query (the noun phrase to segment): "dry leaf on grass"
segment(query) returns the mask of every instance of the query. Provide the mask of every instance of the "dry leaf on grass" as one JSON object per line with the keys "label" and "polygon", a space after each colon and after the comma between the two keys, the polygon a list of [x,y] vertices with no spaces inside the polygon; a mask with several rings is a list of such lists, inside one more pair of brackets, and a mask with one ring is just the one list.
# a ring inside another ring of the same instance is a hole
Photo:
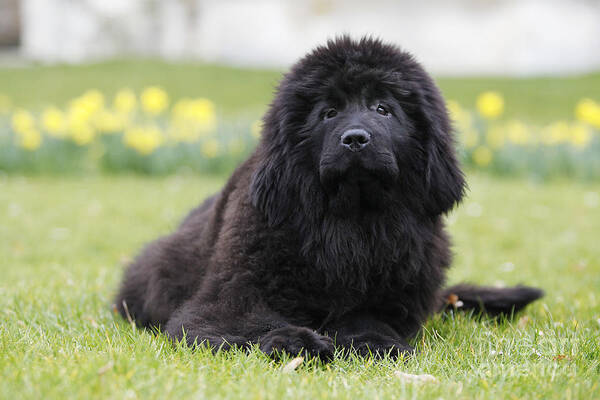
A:
{"label": "dry leaf on grass", "polygon": [[282,368],[282,372],[287,373],[288,373],[292,372],[302,364],[304,359],[303,357],[296,357],[289,362]]}
{"label": "dry leaf on grass", "polygon": [[417,375],[405,373],[401,371],[396,371],[395,370],[394,375],[404,381],[409,382],[427,382],[438,383],[438,379],[433,376],[428,374],[423,374]]}
{"label": "dry leaf on grass", "polygon": [[104,374],[113,368],[114,364],[114,362],[113,361],[109,361],[107,364],[102,367],[98,369],[97,373],[98,375],[102,375]]}
{"label": "dry leaf on grass", "polygon": [[448,295],[448,296],[446,299],[446,303],[456,308],[459,308],[463,306],[464,304],[459,298],[456,294],[452,293]]}
{"label": "dry leaf on grass", "polygon": [[518,321],[517,326],[522,329],[526,327],[529,323],[530,322],[530,318],[527,316],[522,316]]}
{"label": "dry leaf on grass", "polygon": [[563,354],[559,354],[553,357],[554,362],[555,361],[559,361],[563,360],[572,361],[572,357]]}

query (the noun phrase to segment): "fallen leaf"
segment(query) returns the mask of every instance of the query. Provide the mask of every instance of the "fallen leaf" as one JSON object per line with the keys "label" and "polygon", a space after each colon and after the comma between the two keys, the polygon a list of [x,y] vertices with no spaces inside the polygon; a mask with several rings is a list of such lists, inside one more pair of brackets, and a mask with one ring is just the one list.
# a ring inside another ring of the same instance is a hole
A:
{"label": "fallen leaf", "polygon": [[451,305],[454,305],[459,299],[457,295],[453,293],[452,293],[448,295],[446,299],[446,302]]}
{"label": "fallen leaf", "polygon": [[92,327],[96,329],[99,327],[97,323],[93,318],[89,316],[85,316],[84,318],[89,321]]}
{"label": "fallen leaf", "polygon": [[448,296],[446,299],[447,304],[448,304],[456,308],[459,308],[463,306],[464,304],[459,298],[457,294],[452,293],[448,295]]}
{"label": "fallen leaf", "polygon": [[106,365],[98,369],[97,373],[98,375],[102,375],[104,374],[113,368],[114,364],[114,362],[113,361],[109,361]]}
{"label": "fallen leaf", "polygon": [[405,373],[401,371],[395,371],[394,374],[397,377],[407,382],[427,382],[438,383],[438,379],[433,376],[428,374],[422,374],[418,375]]}
{"label": "fallen leaf", "polygon": [[287,373],[288,373],[292,372],[302,364],[304,359],[303,357],[296,357],[289,362],[282,368],[282,372]]}
{"label": "fallen leaf", "polygon": [[520,329],[525,328],[528,324],[530,320],[531,319],[527,316],[523,316],[518,320],[518,322],[517,324]]}

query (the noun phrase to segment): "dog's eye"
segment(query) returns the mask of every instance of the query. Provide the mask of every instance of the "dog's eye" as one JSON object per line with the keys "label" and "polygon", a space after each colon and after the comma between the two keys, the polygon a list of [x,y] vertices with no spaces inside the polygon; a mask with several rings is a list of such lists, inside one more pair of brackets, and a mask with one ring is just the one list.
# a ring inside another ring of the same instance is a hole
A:
{"label": "dog's eye", "polygon": [[324,119],[328,119],[333,118],[338,114],[337,110],[333,108],[326,110],[324,114]]}
{"label": "dog's eye", "polygon": [[389,110],[388,112],[387,108],[380,104],[379,104],[376,109],[377,113],[379,113],[381,115],[385,116],[389,115]]}

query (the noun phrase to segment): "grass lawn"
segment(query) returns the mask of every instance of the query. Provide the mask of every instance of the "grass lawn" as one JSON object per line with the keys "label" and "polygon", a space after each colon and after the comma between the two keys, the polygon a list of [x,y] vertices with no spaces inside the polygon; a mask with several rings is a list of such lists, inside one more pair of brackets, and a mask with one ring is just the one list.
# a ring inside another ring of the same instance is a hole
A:
{"label": "grass lawn", "polygon": [[[548,294],[511,322],[477,321],[463,316],[429,321],[423,334],[414,341],[421,353],[405,362],[338,358],[327,366],[308,364],[291,373],[282,373],[280,363],[273,362],[258,352],[212,354],[172,346],[162,337],[132,327],[111,311],[111,299],[121,276],[122,267],[145,242],[172,230],[187,210],[223,184],[223,178],[183,176],[152,178],[121,176],[72,177],[68,178],[0,176],[0,398],[183,398],[187,397],[237,399],[283,398],[313,399],[322,398],[368,399],[385,398],[600,398],[600,190],[600,184],[556,182],[541,185],[522,180],[502,180],[471,174],[469,198],[448,218],[454,238],[456,257],[450,282],[468,280],[477,283],[504,284],[526,283],[544,288]],[[439,383],[405,383],[393,375],[394,370],[435,375]]]}
{"label": "grass lawn", "polygon": [[[91,88],[98,88],[108,95],[113,95],[119,88],[126,87],[138,90],[148,85],[161,84],[175,99],[187,96],[202,96],[214,100],[223,115],[249,114],[258,118],[270,101],[275,87],[282,75],[282,71],[264,70],[252,70],[193,63],[172,63],[150,60],[119,60],[79,66],[34,66],[22,68],[0,68],[0,92],[10,96],[16,105],[34,109],[53,103],[61,106],[70,99]],[[506,117],[522,119],[526,121],[544,123],[562,119],[572,119],[574,106],[582,97],[590,97],[597,100],[600,92],[600,72],[592,74],[571,77],[527,78],[520,79],[508,78],[449,78],[439,77],[437,80],[447,99],[453,99],[467,107],[474,107],[476,96],[486,90],[497,90],[506,97]]]}

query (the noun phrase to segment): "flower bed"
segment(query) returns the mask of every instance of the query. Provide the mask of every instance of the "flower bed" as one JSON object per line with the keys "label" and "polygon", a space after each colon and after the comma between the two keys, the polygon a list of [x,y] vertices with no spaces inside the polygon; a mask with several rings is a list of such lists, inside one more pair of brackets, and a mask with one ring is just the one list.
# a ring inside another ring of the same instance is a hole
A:
{"label": "flower bed", "polygon": [[[219,117],[213,102],[204,98],[185,98],[172,102],[165,90],[155,86],[146,88],[139,94],[123,88],[110,100],[97,90],[90,90],[69,102],[65,108],[50,106],[39,112],[10,107],[10,99],[0,95],[0,170],[8,172],[23,172],[72,173],[96,171],[121,172],[131,171],[152,174],[165,174],[179,171],[218,172],[229,171],[249,154],[260,135],[260,122],[251,120],[228,120]],[[600,179],[600,104],[590,99],[583,99],[575,106],[573,121],[560,120],[543,126],[533,125],[520,120],[502,118],[505,105],[501,93],[485,92],[478,97],[475,110],[467,110],[451,99],[447,104],[457,132],[461,157],[467,166],[500,174],[524,174],[544,178],[563,176],[591,179]]]}

